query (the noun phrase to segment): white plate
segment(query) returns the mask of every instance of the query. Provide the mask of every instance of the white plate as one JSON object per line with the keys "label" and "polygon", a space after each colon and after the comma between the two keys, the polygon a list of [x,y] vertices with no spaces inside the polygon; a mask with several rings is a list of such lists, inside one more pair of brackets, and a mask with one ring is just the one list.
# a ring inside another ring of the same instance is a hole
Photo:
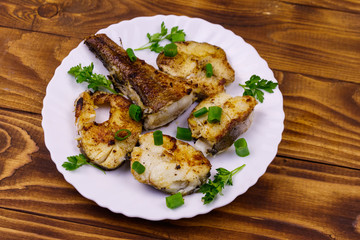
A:
{"label": "white plate", "polygon": [[[216,172],[215,168],[222,167],[231,170],[245,163],[246,167],[233,177],[233,186],[229,186],[224,189],[224,196],[219,196],[210,204],[204,205],[201,200],[203,194],[197,193],[184,197],[185,201],[184,205],[174,210],[167,208],[165,202],[166,194],[136,181],[129,171],[129,164],[125,164],[118,169],[104,174],[97,169],[90,166],[84,166],[74,171],[67,171],[61,166],[68,156],[80,154],[75,138],[77,134],[74,123],[74,101],[80,93],[87,89],[86,84],[77,84],[74,78],[67,73],[70,68],[80,63],[85,67],[93,61],[95,66],[94,72],[108,75],[107,71],[102,64],[88,49],[85,44],[81,43],[78,47],[71,51],[56,70],[54,75],[48,86],[44,100],[42,113],[43,119],[42,124],[45,136],[45,143],[58,170],[83,196],[94,201],[99,205],[117,213],[132,217],[137,217],[150,220],[155,220],[189,218],[201,214],[207,213],[214,209],[228,204],[257,182],[260,176],[264,174],[268,166],[275,157],[284,126],[283,98],[278,88],[273,94],[265,93],[265,99],[263,103],[259,103],[255,108],[253,124],[243,136],[247,141],[251,154],[245,158],[241,158],[236,155],[232,146],[225,152],[214,158],[209,158],[213,166],[211,173],[213,177]],[[229,61],[236,73],[235,81],[227,88],[227,92],[232,95],[242,95],[243,90],[238,84],[243,83],[254,74],[271,81],[277,81],[266,63],[252,46],[248,44],[240,37],[219,25],[210,23],[201,19],[182,16],[168,16],[159,15],[151,17],[140,17],[112,25],[98,32],[106,34],[120,45],[120,37],[124,48],[137,48],[147,42],[146,33],[154,33],[159,32],[162,20],[169,31],[174,25],[185,31],[187,40],[210,43],[219,46],[225,50]],[[166,134],[175,136],[177,126],[187,127],[186,119],[192,109],[189,110],[167,127],[161,130]],[[137,56],[155,66],[157,54],[148,50],[136,51]]]}

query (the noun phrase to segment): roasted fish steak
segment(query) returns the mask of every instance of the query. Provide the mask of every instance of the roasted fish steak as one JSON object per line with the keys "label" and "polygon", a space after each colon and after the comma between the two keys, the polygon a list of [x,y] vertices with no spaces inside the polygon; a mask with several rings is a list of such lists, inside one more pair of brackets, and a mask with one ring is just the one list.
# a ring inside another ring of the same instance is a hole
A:
{"label": "roasted fish steak", "polygon": [[140,145],[134,149],[131,155],[131,165],[137,161],[141,163],[145,167],[145,171],[141,175],[132,169],[131,172],[138,181],[149,185],[164,192],[172,194],[179,192],[184,195],[191,193],[205,182],[210,175],[211,164],[207,158],[199,151],[187,143],[184,142],[167,135],[163,135],[163,144],[159,146],[154,145],[153,132],[149,132],[140,136],[139,141]]}
{"label": "roasted fish steak", "polygon": [[[87,91],[80,94],[80,95],[75,102],[75,112],[76,126],[78,131],[79,137],[78,139],[79,147],[84,155],[93,163],[104,169],[115,169],[125,160],[130,153],[137,142],[142,129],[142,123],[132,120],[129,116],[129,107],[131,103],[129,100],[119,95],[102,92],[98,92],[92,93]],[[104,104],[110,104],[110,116],[108,120],[102,123],[95,123],[96,113],[95,108]],[[121,129],[128,129],[132,134],[124,140],[120,141],[115,139],[115,133]]]}
{"label": "roasted fish steak", "polygon": [[208,108],[211,106],[217,106],[222,108],[222,113],[220,122],[216,123],[210,123],[206,120],[209,115],[205,114],[199,117],[196,117],[191,114],[188,120],[189,127],[192,133],[192,137],[196,139],[195,147],[200,150],[205,154],[214,155],[225,150],[232,145],[235,140],[250,127],[252,120],[252,114],[257,102],[255,98],[251,96],[239,96],[233,97],[226,93],[222,92],[217,94],[202,101],[195,107],[192,113],[200,109],[204,107]]}
{"label": "roasted fish steak", "polygon": [[[202,43],[191,41],[184,42],[176,42],[178,53],[175,57],[167,57],[162,53],[158,55],[157,62],[159,69],[171,75],[182,78],[191,85],[195,92],[198,99],[202,99],[206,97],[215,95],[217,93],[224,91],[226,85],[227,85],[234,81],[235,77],[234,71],[227,60],[226,53],[219,47],[206,43]],[[211,63],[213,70],[213,75],[210,77],[206,77],[205,65]]]}

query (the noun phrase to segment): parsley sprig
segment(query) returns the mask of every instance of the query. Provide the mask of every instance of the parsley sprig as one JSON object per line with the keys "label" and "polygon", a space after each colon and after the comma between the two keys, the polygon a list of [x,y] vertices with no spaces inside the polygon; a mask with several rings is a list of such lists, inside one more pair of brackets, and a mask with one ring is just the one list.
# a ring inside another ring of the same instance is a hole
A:
{"label": "parsley sprig", "polygon": [[216,169],[217,173],[214,177],[213,181],[209,179],[208,181],[209,182],[202,185],[199,190],[200,192],[205,194],[205,195],[202,199],[205,205],[213,201],[217,195],[218,194],[222,195],[222,188],[223,190],[226,185],[233,185],[232,178],[235,174],[245,167],[245,163],[243,165],[231,171],[229,171],[223,168],[220,168]]}
{"label": "parsley sprig", "polygon": [[105,173],[105,171],[97,166],[87,161],[87,158],[82,154],[78,154],[80,155],[72,156],[67,157],[68,161],[63,163],[62,165],[66,170],[71,171],[75,170],[84,165],[90,165],[97,168]]}
{"label": "parsley sprig", "polygon": [[278,83],[274,83],[274,82],[263,79],[256,75],[252,75],[250,79],[251,80],[246,81],[244,85],[242,84],[238,84],[245,89],[244,90],[243,96],[247,95],[252,96],[259,100],[262,103],[264,99],[264,93],[262,90],[267,91],[265,92],[273,93],[273,89],[275,89],[278,85]]}
{"label": "parsley sprig", "polygon": [[112,93],[116,93],[116,91],[110,86],[112,86],[112,82],[103,75],[99,74],[93,73],[94,65],[92,62],[89,66],[84,66],[83,68],[80,64],[71,68],[68,72],[70,74],[75,77],[77,83],[87,82],[89,84],[88,88],[92,89],[95,91],[99,90],[99,88],[103,88],[106,89]]}
{"label": "parsley sprig", "polygon": [[163,51],[165,47],[161,46],[160,47],[160,42],[166,39],[170,41],[171,43],[169,44],[176,42],[185,41],[185,38],[186,34],[185,34],[183,29],[179,29],[179,27],[178,26],[172,27],[170,32],[168,35],[168,30],[165,26],[164,22],[162,22],[161,25],[161,29],[159,33],[155,33],[153,34],[147,33],[147,37],[149,41],[149,42],[144,45],[143,46],[133,50],[137,51],[140,50],[149,49],[154,52],[159,53]]}

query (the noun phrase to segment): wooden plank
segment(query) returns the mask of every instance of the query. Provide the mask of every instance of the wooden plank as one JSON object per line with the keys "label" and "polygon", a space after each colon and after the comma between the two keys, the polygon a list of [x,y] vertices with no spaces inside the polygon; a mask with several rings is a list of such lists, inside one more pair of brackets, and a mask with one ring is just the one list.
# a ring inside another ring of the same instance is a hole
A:
{"label": "wooden plank", "polygon": [[[56,169],[44,145],[40,124],[41,118],[35,114],[16,113],[0,110],[0,137],[6,141],[1,141],[0,150],[0,209],[5,209],[43,216],[52,219],[58,219],[62,221],[59,226],[68,222],[100,227],[113,231],[118,231],[150,237],[161,238],[188,239],[194,237],[213,239],[227,236],[231,239],[329,239],[356,239],[360,232],[360,171],[358,170],[284,158],[278,158],[270,165],[266,174],[246,193],[227,206],[216,210],[208,214],[178,221],[166,221],[152,222],[135,218],[129,218],[122,215],[113,213],[106,209],[99,207],[93,202],[84,198],[69,184],[65,182],[62,176]],[[19,230],[29,223],[22,221],[23,217],[16,214],[11,214],[5,219],[0,219],[1,225],[3,221],[12,225],[20,224],[13,234],[19,234]],[[45,234],[54,232],[53,226],[47,227],[41,224],[35,228]],[[13,227],[7,228],[0,231],[12,231]],[[278,235],[280,227],[282,234]]]}
{"label": "wooden plank", "polygon": [[[360,153],[359,144],[360,120],[360,92],[358,84],[343,82],[334,82],[326,79],[279,71],[275,71],[276,77],[280,83],[279,87],[284,96],[284,106],[286,118],[283,139],[279,147],[279,154],[290,157],[308,159],[321,162],[355,168],[360,168],[360,163],[356,160]],[[78,44],[79,39],[67,38],[47,34],[26,32],[17,30],[0,29],[0,36],[9,36],[7,41],[3,37],[0,46],[8,46],[8,50],[4,55],[7,60],[0,64],[0,108],[25,111],[40,114],[42,107],[42,100],[46,93],[46,85],[51,78],[54,70],[60,62],[62,58],[66,56],[73,46]],[[47,37],[48,44],[39,44],[40,39]],[[37,44],[28,46],[27,42],[34,40]],[[37,52],[42,53],[39,58]]]}
{"label": "wooden plank", "polygon": [[360,155],[360,134],[360,86],[357,84],[342,82],[330,81],[326,79],[309,77],[298,74],[275,71],[275,74],[280,83],[280,89],[284,97],[285,123],[285,128],[281,144],[279,146],[278,154],[289,157],[305,159],[336,165],[360,169],[360,163],[358,159]]}
{"label": "wooden plank", "polygon": [[[278,158],[270,165],[266,174],[246,193],[238,197],[233,203],[204,215],[189,219],[184,219],[177,221],[164,221],[154,222],[133,218],[128,218],[120,214],[116,214],[97,206],[93,202],[82,197],[71,185],[67,184],[56,170],[48,155],[41,150],[31,155],[31,161],[14,168],[11,174],[1,178],[0,185],[0,209],[9,209],[31,214],[35,213],[44,217],[64,221],[55,226],[71,224],[67,222],[101,227],[113,231],[125,231],[126,233],[158,238],[186,239],[198,237],[200,239],[217,239],[224,237],[232,239],[356,239],[360,233],[359,215],[360,209],[360,170],[343,168],[283,158]],[[22,222],[24,217],[16,214],[10,214],[4,221],[9,222],[13,225],[21,224],[18,230],[28,224]],[[36,228],[45,235],[54,231],[54,226],[48,226],[41,224]],[[1,154],[1,163],[11,165],[11,159],[4,159]],[[227,191],[232,191],[230,186]]]}
{"label": "wooden plank", "polygon": [[[280,70],[300,73],[327,78],[335,78],[340,80],[360,83],[358,76],[360,72],[359,66],[360,62],[360,14],[347,13],[309,6],[295,5],[291,3],[276,1],[249,1],[233,2],[225,6],[207,2],[189,4],[188,1],[177,1],[170,4],[162,1],[154,7],[152,2],[142,2],[140,7],[151,9],[155,12],[166,10],[170,14],[175,5],[177,9],[185,9],[187,14],[189,9],[192,17],[201,17],[211,22],[221,24],[244,38],[256,48],[259,52],[269,63],[271,68]],[[51,32],[55,26],[47,25],[47,22],[41,22],[40,27],[50,27],[41,31]],[[206,6],[203,14],[195,8],[199,6]],[[79,37],[83,37],[96,31],[84,32]],[[75,33],[75,29],[67,28]],[[360,8],[360,2],[356,5]],[[144,15],[149,15],[146,11]]]}
{"label": "wooden plank", "polygon": [[[283,140],[279,148],[279,155],[291,157],[309,159],[316,161],[355,168],[360,168],[360,163],[356,160],[360,153],[359,143],[360,113],[360,92],[358,84],[343,82],[333,82],[326,79],[279,71],[275,71],[276,77],[280,83],[279,87],[284,96],[284,107],[286,116]],[[0,45],[8,48],[4,55],[5,62],[0,65],[0,108],[25,111],[40,114],[42,107],[42,100],[46,93],[46,86],[57,66],[73,47],[79,43],[77,39],[39,33],[5,29],[0,29]],[[47,44],[41,44],[41,39],[47,37]],[[34,41],[36,45],[26,44],[30,41]]]}
{"label": "wooden plank", "polygon": [[291,3],[295,5],[301,5],[315,7],[330,9],[345,12],[349,12],[358,13],[360,10],[360,5],[358,1],[356,0],[341,0],[343,1],[335,0],[319,0],[315,1],[309,0],[300,0],[302,1],[294,0],[284,0],[281,2]]}
{"label": "wooden plank", "polygon": [[61,239],[98,239],[110,240],[127,239],[155,239],[150,237],[126,233],[126,230],[120,231],[110,229],[102,228],[101,225],[97,226],[92,226],[89,224],[74,223],[70,221],[65,221],[53,218],[15,211],[0,208],[0,231],[1,239],[5,240],[24,239],[54,239],[52,240]]}
{"label": "wooden plank", "polygon": [[[1,59],[0,70],[0,107],[16,110],[26,111],[34,113],[41,113],[43,99],[46,93],[46,87],[53,75],[55,70],[62,60],[76,45],[80,43],[80,40],[72,38],[61,37],[54,35],[45,34],[4,28],[0,28],[0,47],[3,51]],[[46,44],[42,41],[46,38]]]}
{"label": "wooden plank", "polygon": [[[182,0],[175,1],[161,1],[154,5],[152,1],[97,1],[93,3],[83,2],[72,2],[62,1],[58,3],[43,3],[26,1],[25,8],[21,9],[21,4],[9,2],[4,2],[3,13],[0,17],[0,22],[6,23],[8,27],[12,27],[12,19],[18,24],[23,22],[23,26],[14,25],[15,27],[59,35],[76,37],[80,39],[99,30],[111,24],[138,16],[151,16],[160,12],[164,14],[182,14],[190,16],[203,18],[211,22],[220,24],[236,33],[252,44],[269,63],[271,68],[286,71],[359,83],[360,48],[360,15],[355,13],[360,7],[360,3],[356,0],[339,2],[332,0],[327,1],[323,0],[315,4],[307,0],[297,1],[269,1],[261,0],[231,1],[225,5],[209,1],[202,1],[190,2]],[[20,17],[21,21],[17,21]]]}
{"label": "wooden plank", "polygon": [[[360,175],[358,157],[360,153],[359,144],[360,92],[358,76],[360,72],[360,2],[356,0],[337,1],[333,0],[294,0],[272,1],[259,0],[229,1],[225,4],[217,1],[186,1],[182,0],[164,1],[113,1],[75,1],[75,5],[67,1],[47,2],[43,1],[5,0],[0,3],[0,43],[2,51],[0,61],[0,234],[7,239],[57,239],[61,238],[112,239],[118,238],[131,239],[141,238],[202,239],[360,239]],[[111,24],[138,16],[151,16],[159,13],[166,14],[180,14],[203,18],[232,30],[254,46],[268,62],[280,83],[280,88],[284,95],[285,129],[277,157],[257,184],[229,205],[192,219],[152,222],[113,213],[82,197],[57,171],[44,144],[40,113],[46,86],[60,62],[85,36]]]}
{"label": "wooden plank", "polygon": [[36,6],[34,1],[12,0],[3,0],[0,4],[0,26],[12,28],[25,29],[30,30],[35,19],[37,15]]}

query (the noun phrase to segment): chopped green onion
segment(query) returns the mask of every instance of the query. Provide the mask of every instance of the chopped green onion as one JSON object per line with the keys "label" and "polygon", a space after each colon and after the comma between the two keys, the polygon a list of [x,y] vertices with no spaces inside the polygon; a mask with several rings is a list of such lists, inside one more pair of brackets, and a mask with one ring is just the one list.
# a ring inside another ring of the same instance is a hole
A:
{"label": "chopped green onion", "polygon": [[162,131],[158,130],[157,130],[153,132],[154,144],[157,146],[159,146],[163,144],[163,136]]}
{"label": "chopped green onion", "polygon": [[246,140],[243,138],[241,138],[234,142],[234,143],[236,154],[241,157],[244,157],[249,155],[250,153],[249,154],[249,149],[248,149]]}
{"label": "chopped green onion", "polygon": [[131,61],[134,62],[138,59],[137,58],[134,53],[133,49],[129,48],[127,48],[126,51]]}
{"label": "chopped green onion", "polygon": [[171,43],[164,46],[164,55],[168,57],[173,57],[177,55],[177,45],[173,43]]}
{"label": "chopped green onion", "polygon": [[[131,135],[131,131],[130,131],[127,129],[122,129],[118,130],[115,134],[114,138],[117,140],[121,141],[126,139],[127,138]],[[125,137],[119,136],[120,131],[121,132],[125,132],[128,134],[124,136]]]}
{"label": "chopped green onion", "polygon": [[145,170],[145,166],[143,165],[138,161],[134,161],[132,165],[132,169],[139,174],[142,174]]}
{"label": "chopped green onion", "polygon": [[173,209],[174,209],[183,205],[184,204],[184,200],[181,193],[179,192],[170,196],[166,197],[166,204],[168,208]]}
{"label": "chopped green onion", "polygon": [[208,109],[205,107],[202,108],[198,110],[193,113],[193,116],[197,118],[203,115],[208,112]]}
{"label": "chopped green onion", "polygon": [[207,63],[205,67],[206,73],[206,77],[209,78],[213,75],[213,68],[211,63]]}
{"label": "chopped green onion", "polygon": [[138,122],[141,120],[142,116],[142,111],[140,107],[141,106],[139,106],[135,104],[131,104],[129,110],[129,114],[132,119]]}
{"label": "chopped green onion", "polygon": [[211,106],[210,108],[209,106],[208,118],[208,122],[211,123],[215,123],[220,122],[221,117],[222,113],[222,108],[221,108],[217,106]]}
{"label": "chopped green onion", "polygon": [[182,140],[191,141],[192,139],[192,134],[190,129],[188,128],[177,127],[176,139],[177,138]]}

